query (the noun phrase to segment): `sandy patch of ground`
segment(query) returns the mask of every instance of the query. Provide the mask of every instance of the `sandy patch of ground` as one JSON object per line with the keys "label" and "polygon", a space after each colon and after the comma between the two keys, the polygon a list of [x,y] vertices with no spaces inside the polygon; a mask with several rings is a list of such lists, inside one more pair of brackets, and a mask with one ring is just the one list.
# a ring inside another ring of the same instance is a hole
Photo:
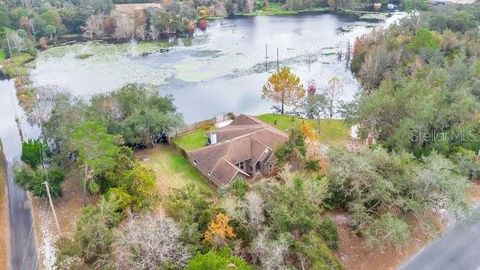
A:
{"label": "sandy patch of ground", "polygon": [[8,213],[8,203],[6,183],[7,180],[5,166],[2,149],[0,144],[0,269],[8,269],[9,255],[9,236]]}

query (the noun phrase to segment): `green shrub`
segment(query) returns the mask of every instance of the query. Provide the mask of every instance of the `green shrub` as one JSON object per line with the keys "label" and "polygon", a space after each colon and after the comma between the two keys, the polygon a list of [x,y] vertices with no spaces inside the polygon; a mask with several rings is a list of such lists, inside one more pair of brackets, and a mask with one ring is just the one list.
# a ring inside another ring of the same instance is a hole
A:
{"label": "green shrub", "polygon": [[196,250],[202,249],[204,247],[200,244],[204,233],[209,223],[213,218],[216,213],[215,206],[210,194],[193,185],[189,185],[182,189],[175,190],[165,198],[163,205],[168,216],[175,220],[183,229],[181,238],[191,249]]}
{"label": "green shrub", "polygon": [[370,246],[375,247],[381,247],[385,246],[385,243],[391,243],[395,246],[398,247],[405,243],[408,239],[410,235],[410,229],[408,223],[404,220],[396,217],[389,213],[388,213],[378,218],[373,220],[369,227],[365,230],[365,235],[367,238],[367,242]]}
{"label": "green shrub", "polygon": [[302,254],[308,261],[310,265],[310,269],[320,270],[321,269],[343,269],[343,268],[339,260],[334,256],[320,236],[314,232],[310,232],[303,236],[300,240],[296,241],[295,246],[296,250]]}
{"label": "green shrub", "polygon": [[233,269],[238,270],[251,270],[255,269],[241,258],[231,255],[231,250],[227,248],[223,249],[218,251],[212,250],[205,254],[198,254],[191,259],[188,263],[186,270],[203,270],[207,269],[212,270],[229,270]]}
{"label": "green shrub", "polygon": [[248,190],[249,187],[247,182],[244,179],[240,178],[236,178],[231,184],[231,188],[233,193],[237,196],[241,198],[243,198]]}
{"label": "green shrub", "polygon": [[355,74],[357,74],[360,70],[364,62],[366,54],[367,53],[363,52],[355,55],[354,56],[351,62],[350,67],[351,71]]}
{"label": "green shrub", "polygon": [[425,28],[421,28],[423,29],[418,30],[415,36],[409,43],[407,46],[407,49],[413,52],[418,53],[423,48],[425,48],[434,50],[439,48],[440,46],[440,40],[434,34],[434,33]]}
{"label": "green shrub", "polygon": [[330,249],[337,250],[339,246],[339,240],[340,240],[336,225],[334,221],[329,218],[323,218],[320,222],[318,226],[317,231]]}
{"label": "green shrub", "polygon": [[467,149],[460,148],[460,150],[458,151],[451,157],[454,162],[458,165],[459,173],[460,173],[465,176],[472,180],[476,180],[480,178],[480,162],[476,160],[476,153],[470,150],[465,150]]}
{"label": "green shrub", "polygon": [[306,160],[305,163],[305,169],[309,171],[313,171],[314,172],[320,170],[320,165],[318,160]]}
{"label": "green shrub", "polygon": [[126,192],[121,188],[112,188],[107,192],[106,196],[106,200],[113,204],[117,210],[122,211],[129,208],[132,204],[134,200],[131,195]]}
{"label": "green shrub", "polygon": [[276,150],[276,157],[279,163],[283,163],[287,161],[292,158],[297,159],[303,160],[306,155],[306,149],[303,135],[299,128],[294,128],[290,130],[289,139],[286,144]]}
{"label": "green shrub", "polygon": [[45,148],[42,142],[38,140],[31,139],[26,142],[22,142],[22,147],[21,160],[27,164],[33,169],[36,169],[41,163],[43,159],[45,151]]}
{"label": "green shrub", "polygon": [[[96,207],[92,206],[85,207],[78,219],[73,237],[70,239],[64,239],[58,242],[57,247],[58,249],[57,266],[75,258],[80,258],[85,264],[89,265],[96,264],[95,268],[104,269],[111,260],[111,245],[113,241],[113,233],[111,229],[120,222],[119,214],[115,212],[111,204],[102,199]],[[93,267],[87,267],[84,269],[89,269]]]}
{"label": "green shrub", "polygon": [[97,194],[100,190],[100,186],[96,181],[92,180],[91,180],[87,182],[87,188],[91,195],[92,194]]}
{"label": "green shrub", "polygon": [[263,197],[270,196],[266,211],[271,218],[272,229],[277,233],[297,231],[303,233],[310,231],[317,226],[318,220],[318,214],[320,211],[320,205],[312,200],[311,196],[306,195],[312,190],[307,190],[312,186],[306,186],[306,181],[311,181],[300,177],[296,177],[284,185],[273,185],[271,188],[273,192]]}
{"label": "green shrub", "polygon": [[44,171],[40,169],[34,170],[26,166],[22,166],[14,171],[15,181],[19,185],[32,192],[33,195],[39,197],[47,197],[47,192],[45,182],[47,182],[50,188],[50,192],[52,197],[56,198],[62,196],[62,183],[65,177],[63,171],[57,168],[49,168]]}

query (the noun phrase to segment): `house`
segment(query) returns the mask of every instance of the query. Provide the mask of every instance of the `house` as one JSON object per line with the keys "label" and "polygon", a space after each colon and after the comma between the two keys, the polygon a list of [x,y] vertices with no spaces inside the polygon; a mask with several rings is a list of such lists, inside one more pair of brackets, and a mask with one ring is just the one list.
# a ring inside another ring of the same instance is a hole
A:
{"label": "house", "polygon": [[218,129],[208,134],[209,141],[209,145],[195,151],[189,153],[189,160],[213,183],[219,187],[225,186],[237,177],[247,178],[250,179],[259,175],[266,176],[271,175],[275,161],[274,150],[288,140],[287,134],[261,121],[254,117],[245,115],[239,115],[227,126]]}

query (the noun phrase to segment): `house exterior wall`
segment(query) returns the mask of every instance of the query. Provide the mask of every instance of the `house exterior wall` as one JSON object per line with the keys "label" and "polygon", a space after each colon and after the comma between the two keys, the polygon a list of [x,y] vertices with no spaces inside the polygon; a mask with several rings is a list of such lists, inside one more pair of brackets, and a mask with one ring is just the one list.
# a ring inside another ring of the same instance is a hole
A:
{"label": "house exterior wall", "polygon": [[188,154],[188,159],[192,165],[200,171],[202,175],[203,175],[207,178],[209,182],[211,182],[218,186],[221,186],[221,183],[210,174],[209,176],[209,172],[198,166],[196,162],[190,154]]}

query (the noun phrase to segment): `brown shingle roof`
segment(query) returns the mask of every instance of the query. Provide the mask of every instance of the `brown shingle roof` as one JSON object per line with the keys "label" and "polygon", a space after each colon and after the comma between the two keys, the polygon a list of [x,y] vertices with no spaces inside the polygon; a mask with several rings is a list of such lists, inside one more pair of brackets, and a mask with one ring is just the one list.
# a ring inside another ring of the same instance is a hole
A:
{"label": "brown shingle roof", "polygon": [[209,173],[208,177],[213,178],[216,185],[226,185],[239,173],[247,174],[242,170],[234,165],[247,160],[252,167],[259,161],[267,160],[273,153],[274,149],[288,140],[287,134],[251,116],[243,115],[239,115],[233,120],[231,124],[215,131],[218,143],[214,145],[210,145],[190,153],[197,166]]}

